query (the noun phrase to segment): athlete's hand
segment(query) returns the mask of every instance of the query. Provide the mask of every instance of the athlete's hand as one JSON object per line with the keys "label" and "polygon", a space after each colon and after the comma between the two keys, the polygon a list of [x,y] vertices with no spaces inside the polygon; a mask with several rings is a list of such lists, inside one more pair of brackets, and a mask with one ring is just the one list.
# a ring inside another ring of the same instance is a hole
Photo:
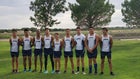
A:
{"label": "athlete's hand", "polygon": [[92,53],[92,49],[88,49],[89,53]]}

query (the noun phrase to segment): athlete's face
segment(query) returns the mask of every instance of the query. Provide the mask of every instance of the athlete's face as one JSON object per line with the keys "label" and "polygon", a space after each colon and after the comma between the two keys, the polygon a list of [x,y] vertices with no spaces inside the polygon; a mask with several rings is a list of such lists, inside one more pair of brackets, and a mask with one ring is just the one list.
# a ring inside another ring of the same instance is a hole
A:
{"label": "athlete's face", "polygon": [[89,31],[90,34],[93,34],[94,33],[94,29],[92,28],[90,28]]}
{"label": "athlete's face", "polygon": [[66,35],[70,35],[70,30],[66,30]]}
{"label": "athlete's face", "polygon": [[79,33],[80,35],[81,31],[80,29],[76,29],[78,35]]}
{"label": "athlete's face", "polygon": [[17,36],[17,32],[12,32],[12,36],[15,37]]}
{"label": "athlete's face", "polygon": [[45,32],[47,36],[49,34],[49,30],[47,30]]}
{"label": "athlete's face", "polygon": [[55,34],[55,39],[59,39],[59,35],[57,34]]}
{"label": "athlete's face", "polygon": [[37,37],[38,36],[40,36],[40,31],[38,29],[36,32]]}
{"label": "athlete's face", "polygon": [[107,33],[107,31],[106,30],[102,30],[103,34],[106,35]]}
{"label": "athlete's face", "polygon": [[24,35],[27,36],[29,36],[29,31],[24,31]]}

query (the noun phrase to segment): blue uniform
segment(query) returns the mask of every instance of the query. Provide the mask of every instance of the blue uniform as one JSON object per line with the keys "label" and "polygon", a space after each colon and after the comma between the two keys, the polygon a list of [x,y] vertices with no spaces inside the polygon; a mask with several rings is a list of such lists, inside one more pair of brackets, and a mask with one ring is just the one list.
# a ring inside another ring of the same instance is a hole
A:
{"label": "blue uniform", "polygon": [[11,38],[11,42],[10,51],[11,57],[18,57],[19,55],[19,44],[18,37],[16,38]]}
{"label": "blue uniform", "polygon": [[84,42],[85,38],[84,34],[77,35],[77,33],[74,37],[74,41],[76,42],[76,47],[75,51],[76,53],[76,57],[84,57],[85,52],[84,49]]}
{"label": "blue uniform", "polygon": [[48,37],[44,36],[44,45],[45,43],[44,48],[44,55],[48,55],[53,54],[52,42],[50,41],[52,40],[51,35]]}
{"label": "blue uniform", "polygon": [[31,42],[30,35],[28,38],[24,37],[23,39],[23,43],[22,54],[24,56],[31,56],[32,55]]}
{"label": "blue uniform", "polygon": [[109,35],[105,37],[102,35],[102,39],[101,42],[102,40],[101,49],[101,58],[103,58],[104,60],[105,56],[107,56],[108,59],[111,59],[111,54],[110,41],[110,36]]}
{"label": "blue uniform", "polygon": [[64,48],[64,57],[73,57],[72,46],[72,37],[71,36],[69,37],[65,37],[64,40],[65,45]]}
{"label": "blue uniform", "polygon": [[[91,49],[95,46],[96,42],[96,34],[95,33],[92,35],[88,34],[87,38],[88,42],[88,47]],[[94,49],[92,53],[91,54],[88,50],[87,52],[88,58],[96,58],[97,56],[97,48],[95,48],[95,51]]]}
{"label": "blue uniform", "polygon": [[54,40],[54,58],[60,58],[62,54],[61,51],[61,44],[60,40],[58,41]]}
{"label": "blue uniform", "polygon": [[40,55],[38,56],[42,56],[42,45],[41,36],[38,40],[35,36],[35,40],[34,45],[35,43],[34,55],[36,56]]}

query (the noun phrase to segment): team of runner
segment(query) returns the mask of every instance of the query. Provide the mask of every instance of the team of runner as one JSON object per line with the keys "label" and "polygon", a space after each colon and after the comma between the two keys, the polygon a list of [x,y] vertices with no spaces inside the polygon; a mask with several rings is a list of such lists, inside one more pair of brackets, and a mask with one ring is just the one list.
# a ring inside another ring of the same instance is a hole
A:
{"label": "team of runner", "polygon": [[[102,36],[97,35],[94,31],[94,28],[92,27],[89,28],[89,32],[88,35],[85,36],[85,35],[81,33],[81,31],[80,27],[77,27],[76,30],[76,35],[74,35],[74,37],[71,36],[70,29],[66,29],[64,38],[62,39],[59,38],[59,33],[56,33],[55,32],[54,37],[50,34],[50,31],[47,27],[45,30],[45,35],[41,37],[40,30],[38,30],[36,31],[36,35],[35,37],[31,37],[28,29],[24,29],[24,35],[21,39],[17,36],[17,32],[14,28],[12,31],[12,36],[9,41],[10,41],[10,51],[12,59],[12,72],[18,72],[18,62],[19,50],[20,44],[22,47],[22,52],[23,60],[24,72],[37,72],[37,63],[38,57],[39,55],[40,65],[40,73],[42,72],[47,74],[48,72],[47,66],[48,62],[48,56],[50,57],[52,72],[50,73],[60,73],[61,67],[61,61],[62,49],[64,49],[64,73],[68,72],[67,71],[67,67],[68,61],[69,58],[71,64],[71,68],[72,74],[79,74],[80,70],[80,66],[82,70],[82,74],[86,74],[85,71],[85,62],[84,64],[85,51],[87,50],[88,61],[89,69],[89,74],[92,74],[93,72],[92,65],[94,68],[94,73],[96,76],[98,69],[96,58],[97,58],[97,48],[98,44],[100,45],[101,49],[101,70],[100,75],[103,75],[105,56],[107,56],[109,65],[110,73],[110,75],[114,75],[113,71],[112,71],[111,52],[111,50],[113,42],[112,38],[108,33],[108,29],[106,28],[102,28]],[[74,69],[73,50],[74,49],[75,49],[76,59],[76,65],[77,69],[75,73]],[[31,70],[31,61],[32,51],[34,51],[34,70]],[[44,55],[44,71],[42,70],[43,66],[43,59],[42,55]],[[28,70],[27,67],[27,59],[28,61]],[[34,50],[32,50],[32,46],[34,46]],[[44,54],[43,52],[44,49]],[[80,65],[81,62],[81,67]]]}

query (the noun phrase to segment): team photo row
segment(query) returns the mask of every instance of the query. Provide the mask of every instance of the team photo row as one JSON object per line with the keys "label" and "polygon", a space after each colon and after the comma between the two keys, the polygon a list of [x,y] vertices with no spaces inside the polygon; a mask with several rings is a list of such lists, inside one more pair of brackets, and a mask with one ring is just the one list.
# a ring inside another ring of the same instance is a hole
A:
{"label": "team photo row", "polygon": [[[89,27],[87,36],[82,33],[82,29],[79,27],[76,28],[76,33],[73,37],[71,34],[71,30],[70,29],[66,29],[65,32],[65,36],[62,38],[61,39],[59,33],[54,33],[54,35],[51,35],[50,32],[49,28],[45,28],[45,33],[42,37],[41,32],[38,28],[36,31],[36,35],[31,37],[28,29],[24,29],[24,36],[20,37],[18,36],[17,31],[18,30],[13,29],[12,31],[12,35],[9,40],[10,46],[10,52],[12,60],[12,71],[13,73],[17,73],[19,72],[18,65],[19,64],[18,60],[20,48],[20,46],[22,46],[23,66],[23,72],[37,72],[37,62],[39,57],[40,72],[39,70],[40,73],[45,73],[45,74],[49,73],[48,70],[48,57],[50,58],[52,70],[51,72],[52,74],[55,73],[59,74],[62,73],[61,67],[61,58],[63,54],[64,60],[64,68],[63,73],[67,73],[68,61],[70,61],[71,71],[72,74],[79,74],[81,69],[83,75],[88,74],[92,74],[93,72],[96,76],[98,72],[98,68],[96,67],[100,67],[100,73],[98,74],[103,75],[104,73],[104,66],[105,58],[106,56],[108,60],[109,70],[110,70],[109,74],[113,76],[114,74],[112,68],[112,64],[111,57],[112,53],[111,48],[112,50],[113,41],[112,36],[108,34],[108,29],[104,27],[103,29],[102,27],[102,34],[100,37],[99,35],[95,33],[95,29],[93,27]],[[100,46],[100,50],[101,66],[97,65],[97,52],[98,54],[97,47]],[[85,63],[84,59],[86,54],[87,54],[88,60],[88,72],[86,73],[85,70]],[[34,52],[34,61],[33,59],[34,64],[34,68],[32,71],[32,52]],[[76,56],[76,64],[74,64],[74,60],[73,57]],[[76,67],[76,70],[73,69]],[[28,60],[28,64],[27,62]]]}

